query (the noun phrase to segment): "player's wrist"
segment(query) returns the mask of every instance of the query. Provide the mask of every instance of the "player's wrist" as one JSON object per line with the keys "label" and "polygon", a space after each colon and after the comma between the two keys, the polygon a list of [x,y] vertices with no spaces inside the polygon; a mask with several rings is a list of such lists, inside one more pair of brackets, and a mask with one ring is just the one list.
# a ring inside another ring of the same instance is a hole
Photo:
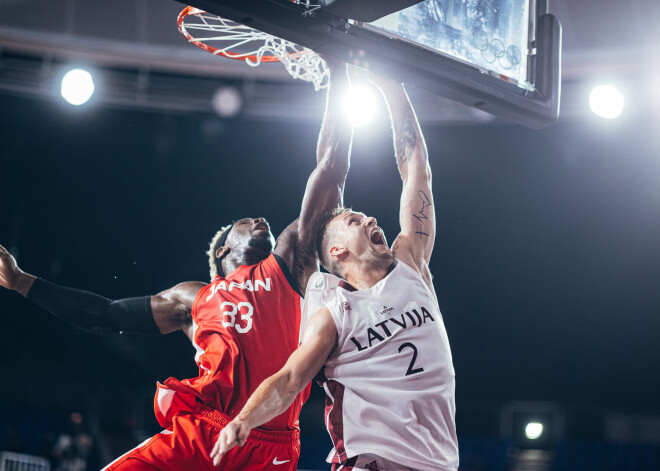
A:
{"label": "player's wrist", "polygon": [[23,272],[21,272],[17,277],[12,287],[13,290],[16,291],[26,298],[33,284],[36,279],[36,277],[30,274]]}
{"label": "player's wrist", "polygon": [[250,430],[256,426],[250,422],[248,417],[243,415],[243,417],[240,413],[232,422],[236,425],[238,429],[244,430],[249,433]]}

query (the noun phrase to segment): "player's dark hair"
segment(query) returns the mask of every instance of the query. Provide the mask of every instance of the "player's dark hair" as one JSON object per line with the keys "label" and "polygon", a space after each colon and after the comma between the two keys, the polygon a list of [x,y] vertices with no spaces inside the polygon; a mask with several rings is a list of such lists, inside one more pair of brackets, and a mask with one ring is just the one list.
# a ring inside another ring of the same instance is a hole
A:
{"label": "player's dark hair", "polygon": [[338,206],[332,210],[324,213],[320,218],[317,227],[316,249],[319,260],[322,266],[327,270],[332,273],[336,271],[332,265],[331,261],[328,256],[327,252],[330,242],[330,238],[327,233],[327,230],[330,223],[336,216],[351,211],[351,209],[342,206]]}

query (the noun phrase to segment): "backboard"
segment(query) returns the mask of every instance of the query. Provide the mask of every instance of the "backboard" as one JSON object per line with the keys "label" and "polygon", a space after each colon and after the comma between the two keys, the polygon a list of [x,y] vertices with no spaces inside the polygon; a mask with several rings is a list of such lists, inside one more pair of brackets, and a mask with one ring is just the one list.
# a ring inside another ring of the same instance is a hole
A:
{"label": "backboard", "polygon": [[546,0],[427,0],[369,23],[362,22],[330,14],[314,0],[191,0],[191,5],[344,61],[438,94],[532,128],[540,128],[556,121],[559,111],[561,39],[561,27],[555,17],[547,13]]}

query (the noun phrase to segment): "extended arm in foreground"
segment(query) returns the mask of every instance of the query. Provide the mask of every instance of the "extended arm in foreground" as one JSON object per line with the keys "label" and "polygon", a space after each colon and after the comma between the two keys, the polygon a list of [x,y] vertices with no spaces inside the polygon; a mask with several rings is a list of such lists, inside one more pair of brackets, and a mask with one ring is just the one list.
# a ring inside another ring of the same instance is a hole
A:
{"label": "extended arm in foreground", "polygon": [[219,465],[222,458],[229,450],[236,446],[242,446],[248,438],[250,430],[270,420],[285,411],[299,394],[320,370],[336,344],[337,338],[337,331],[332,316],[327,308],[322,308],[313,315],[305,329],[301,346],[292,354],[283,368],[278,372],[263,382],[252,395],[238,415],[228,424],[223,429],[212,451],[211,456],[215,466]]}
{"label": "extended arm in foreground", "polygon": [[197,293],[205,283],[197,282],[184,282],[153,296],[149,296],[112,300],[91,292],[59,286],[25,272],[19,268],[14,257],[0,244],[0,286],[16,291],[52,314],[85,330],[101,334],[117,334],[123,332],[143,334],[163,334],[182,329],[189,337],[191,333],[191,308]]}

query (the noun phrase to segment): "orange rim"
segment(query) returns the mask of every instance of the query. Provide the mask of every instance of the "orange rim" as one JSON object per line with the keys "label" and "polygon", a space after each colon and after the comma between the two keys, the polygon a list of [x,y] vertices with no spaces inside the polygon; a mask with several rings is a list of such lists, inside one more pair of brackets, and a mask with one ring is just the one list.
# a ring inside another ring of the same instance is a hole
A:
{"label": "orange rim", "polygon": [[[219,55],[231,59],[243,61],[249,60],[253,62],[258,62],[259,60],[256,54],[236,54],[216,48],[196,39],[187,32],[183,23],[188,16],[206,12],[187,5],[180,13],[177,20],[177,25],[180,32],[189,42],[202,49],[214,55]],[[261,62],[279,62],[279,60],[276,56],[270,55],[262,55],[260,61]]]}

